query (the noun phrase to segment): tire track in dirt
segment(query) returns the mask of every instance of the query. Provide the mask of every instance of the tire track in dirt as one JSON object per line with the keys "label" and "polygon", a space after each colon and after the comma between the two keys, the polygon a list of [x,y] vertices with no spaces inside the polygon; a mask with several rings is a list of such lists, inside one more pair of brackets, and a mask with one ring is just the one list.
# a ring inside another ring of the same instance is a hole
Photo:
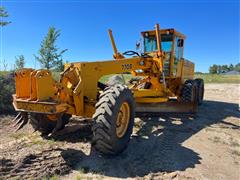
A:
{"label": "tire track in dirt", "polygon": [[64,160],[61,155],[61,149],[49,149],[37,154],[30,154],[23,158],[17,161],[16,161],[9,159],[2,158],[0,161],[1,161],[0,168],[0,179],[7,179],[11,178],[22,179],[40,179],[44,177],[48,178],[54,175],[63,175],[68,173],[72,170],[71,169]]}

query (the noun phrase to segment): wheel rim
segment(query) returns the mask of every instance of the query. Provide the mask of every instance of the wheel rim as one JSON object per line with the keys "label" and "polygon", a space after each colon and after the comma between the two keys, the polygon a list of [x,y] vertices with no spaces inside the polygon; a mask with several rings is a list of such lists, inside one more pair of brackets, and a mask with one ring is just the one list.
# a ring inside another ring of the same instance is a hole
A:
{"label": "wheel rim", "polygon": [[127,130],[129,122],[130,116],[130,108],[128,103],[126,102],[124,102],[121,106],[119,111],[118,114],[116,124],[116,128],[117,126],[116,131],[117,137],[121,138],[122,137],[124,136]]}

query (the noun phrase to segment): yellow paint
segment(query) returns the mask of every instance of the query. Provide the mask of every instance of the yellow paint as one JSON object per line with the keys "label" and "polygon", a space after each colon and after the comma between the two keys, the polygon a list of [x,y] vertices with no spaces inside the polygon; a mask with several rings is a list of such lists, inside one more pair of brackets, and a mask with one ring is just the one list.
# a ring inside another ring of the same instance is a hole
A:
{"label": "yellow paint", "polygon": [[33,69],[29,69],[25,68],[24,69],[18,70],[15,74],[16,90],[16,95],[17,97],[22,99],[26,99],[30,97],[30,74],[32,73]]}
{"label": "yellow paint", "polygon": [[144,97],[142,98],[135,98],[135,102],[138,103],[158,103],[167,102],[168,100],[168,98],[164,97]]}
{"label": "yellow paint", "polygon": [[36,81],[37,99],[39,101],[53,101],[54,99],[54,81],[52,77],[51,72],[47,70],[40,70],[38,71],[37,71],[35,76],[34,76]]}
{"label": "yellow paint", "polygon": [[163,91],[159,90],[147,89],[133,89],[134,96],[135,98],[146,97],[155,97],[162,96],[164,95]]}
{"label": "yellow paint", "polygon": [[193,79],[194,77],[194,63],[191,62],[187,60],[183,59],[182,59],[178,62],[177,69],[177,74],[176,76],[181,78],[182,80],[183,81],[187,79]]}

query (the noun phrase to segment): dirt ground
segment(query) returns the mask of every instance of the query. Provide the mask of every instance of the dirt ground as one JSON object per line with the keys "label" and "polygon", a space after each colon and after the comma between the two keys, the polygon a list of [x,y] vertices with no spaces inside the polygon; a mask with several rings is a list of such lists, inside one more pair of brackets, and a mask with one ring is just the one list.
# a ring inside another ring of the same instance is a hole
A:
{"label": "dirt ground", "polygon": [[133,134],[127,150],[115,157],[104,157],[98,154],[95,150],[91,148],[91,124],[88,120],[83,120],[79,123],[79,119],[73,118],[70,124],[54,138],[43,139],[38,132],[33,132],[32,128],[28,125],[18,132],[14,132],[11,120],[14,116],[0,116],[0,179],[100,179],[122,179],[126,178],[131,179],[212,179],[236,180],[240,179],[240,141],[239,134],[240,126],[240,113],[239,109],[240,97],[240,85],[234,84],[206,84],[205,89],[205,100],[199,111],[196,115],[162,115],[161,117],[143,118],[135,118],[136,121]]}

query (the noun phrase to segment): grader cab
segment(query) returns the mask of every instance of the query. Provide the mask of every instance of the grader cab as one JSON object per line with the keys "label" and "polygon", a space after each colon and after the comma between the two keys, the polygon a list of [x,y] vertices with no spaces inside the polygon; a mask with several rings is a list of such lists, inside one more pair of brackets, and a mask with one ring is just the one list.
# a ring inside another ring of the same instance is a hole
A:
{"label": "grader cab", "polygon": [[[145,115],[153,115],[157,113],[172,112],[181,113],[185,112],[192,113],[196,112],[198,106],[203,102],[204,84],[202,79],[194,79],[194,64],[183,58],[184,42],[185,36],[173,29],[164,29],[160,30],[158,23],[154,30],[142,32],[143,42],[143,49],[141,52],[131,51],[127,51],[123,53],[118,52],[111,30],[108,31],[114,52],[114,60],[107,61],[85,62],[74,62],[65,65],[65,70],[61,73],[61,77],[59,83],[52,78],[51,71],[47,70],[22,69],[16,72],[16,93],[13,97],[13,103],[14,107],[19,113],[15,118],[17,129],[19,129],[29,122],[35,130],[39,130],[42,134],[51,135],[60,130],[68,123],[71,116],[91,117],[93,121],[93,146],[99,151],[105,154],[116,154],[122,152],[126,147],[132,132],[135,117]],[[112,74],[122,74],[127,73],[131,74],[133,78],[127,84],[122,84],[108,85],[100,81],[101,77]]]}

